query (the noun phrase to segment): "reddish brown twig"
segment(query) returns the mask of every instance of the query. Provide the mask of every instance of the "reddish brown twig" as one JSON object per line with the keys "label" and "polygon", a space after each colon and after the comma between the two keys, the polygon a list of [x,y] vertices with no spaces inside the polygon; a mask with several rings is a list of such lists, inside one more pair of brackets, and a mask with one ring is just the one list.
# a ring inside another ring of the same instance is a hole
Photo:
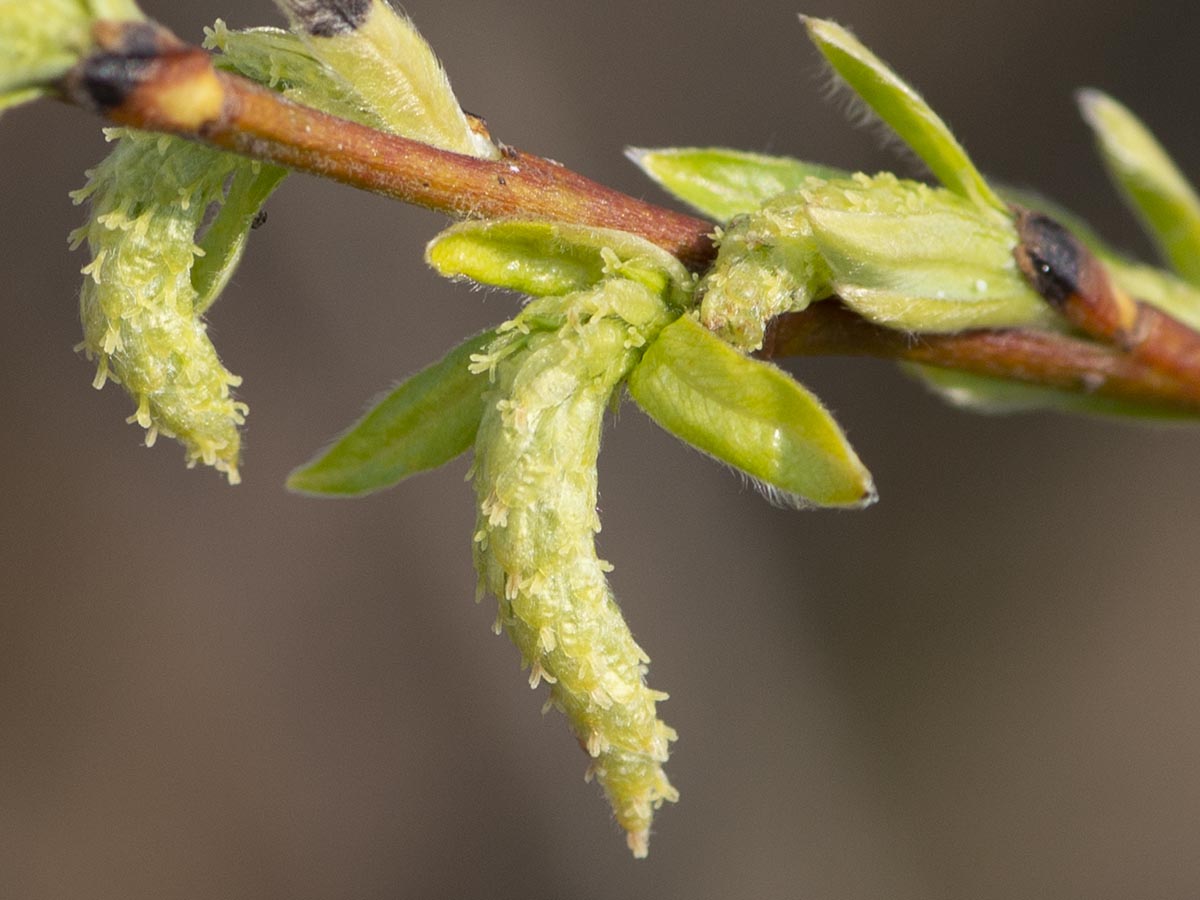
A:
{"label": "reddish brown twig", "polygon": [[[175,134],[461,217],[530,217],[617,229],[636,234],[667,250],[695,271],[704,272],[715,255],[710,222],[641,201],[588,179],[552,161],[505,147],[498,162],[462,156],[303,107],[241,77],[216,70],[209,53],[181,42],[156,24],[102,23],[95,31],[97,49],[63,81],[62,96],[121,125]],[[1200,411],[1200,335],[1164,313],[1120,294],[1081,246],[1050,220],[1026,215],[1019,219],[1023,239],[1017,256],[1034,286],[1079,329],[1102,343],[1052,333],[1012,330],[914,336],[870,325],[834,302],[817,303],[805,312],[783,316],[773,323],[763,355],[867,355],[925,363],[1032,384],[1102,395],[1173,409]]]}
{"label": "reddish brown twig", "polygon": [[557,220],[636,233],[698,269],[713,257],[712,223],[641,201],[597,183],[550,160],[505,147],[499,160],[484,160],[452,153],[301,106],[244,78],[216,70],[206,51],[183,44],[156,25],[105,23],[96,33],[100,51],[82,62],[66,81],[66,96],[119,124],[185,136],[237,153],[326,177],[352,186],[458,216],[495,218],[517,216]]}
{"label": "reddish brown twig", "polygon": [[951,334],[909,334],[871,324],[834,301],[821,301],[803,312],[783,315],[773,321],[763,350],[765,356],[839,355],[876,357],[922,363],[961,371],[1183,411],[1200,411],[1200,380],[1183,381],[1112,347],[1060,334],[1016,329],[970,331]]}
{"label": "reddish brown twig", "polygon": [[1039,293],[1081,331],[1128,354],[1132,358],[1171,375],[1186,384],[1200,383],[1200,334],[1162,310],[1127,295],[1118,287],[1105,267],[1076,236],[1050,217],[1019,208],[1016,219],[1019,242],[1014,256],[1026,277]]}

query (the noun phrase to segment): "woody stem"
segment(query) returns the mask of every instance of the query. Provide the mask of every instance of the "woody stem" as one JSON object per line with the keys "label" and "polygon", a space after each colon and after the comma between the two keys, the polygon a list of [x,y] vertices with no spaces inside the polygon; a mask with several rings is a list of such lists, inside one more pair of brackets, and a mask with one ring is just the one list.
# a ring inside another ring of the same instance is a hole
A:
{"label": "woody stem", "polygon": [[[553,161],[504,146],[497,161],[464,156],[348,121],[295,103],[245,78],[216,69],[208,52],[182,42],[156,24],[101,22],[95,30],[96,48],[59,85],[62,98],[124,126],[173,134],[460,217],[526,217],[615,229],[638,235],[673,254],[695,272],[705,272],[715,256],[711,222],[642,201],[597,183]],[[1161,344],[1161,352],[1129,354],[1120,346],[1051,333],[1016,330],[970,332],[912,337],[867,323],[835,303],[823,302],[773,322],[762,355],[868,355],[923,363],[1037,385],[1091,393],[1179,410],[1200,411],[1200,373],[1190,361],[1200,337],[1185,342],[1190,365],[1173,365],[1172,348],[1179,344],[1177,328]]]}

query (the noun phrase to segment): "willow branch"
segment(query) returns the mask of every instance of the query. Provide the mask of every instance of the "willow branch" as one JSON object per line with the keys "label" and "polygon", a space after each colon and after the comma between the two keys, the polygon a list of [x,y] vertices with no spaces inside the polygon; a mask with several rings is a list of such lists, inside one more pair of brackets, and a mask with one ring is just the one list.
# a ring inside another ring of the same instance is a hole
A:
{"label": "willow branch", "polygon": [[1110,346],[1057,333],[1016,329],[968,331],[950,334],[911,334],[875,326],[834,301],[822,301],[799,313],[786,314],[775,319],[768,330],[763,351],[764,356],[863,356],[920,363],[969,373],[1139,403],[1180,411],[1200,411],[1200,380],[1184,381]]}
{"label": "willow branch", "polygon": [[64,82],[65,98],[99,113],[114,123],[196,139],[215,147],[335,180],[358,188],[460,217],[513,217],[545,218],[636,233],[698,269],[713,257],[712,223],[633,198],[597,183],[549,160],[506,147],[497,161],[456,154],[302,106],[240,76],[216,70],[207,51],[184,44],[156,25],[103,23],[96,35],[101,51],[84,60]]}
{"label": "willow branch", "polygon": [[[703,272],[714,258],[713,223],[654,205],[599,184],[552,161],[504,146],[499,160],[485,160],[445,151],[302,106],[242,77],[216,69],[208,52],[182,42],[156,24],[105,22],[95,28],[97,50],[76,66],[60,85],[61,97],[120,125],[177,135],[260,160],[274,163],[459,217],[528,217],[615,229],[638,235],[673,254],[694,271]],[[1037,252],[1025,253],[1024,243],[1017,256],[1034,286],[1092,341],[1053,333],[1010,330],[915,336],[871,325],[833,302],[817,303],[804,312],[782,316],[773,323],[762,355],[863,355],[913,361],[1028,383],[1200,412],[1200,334],[1145,304],[1072,285],[1065,293]],[[1035,252],[1042,233],[1035,230],[1026,235]]]}

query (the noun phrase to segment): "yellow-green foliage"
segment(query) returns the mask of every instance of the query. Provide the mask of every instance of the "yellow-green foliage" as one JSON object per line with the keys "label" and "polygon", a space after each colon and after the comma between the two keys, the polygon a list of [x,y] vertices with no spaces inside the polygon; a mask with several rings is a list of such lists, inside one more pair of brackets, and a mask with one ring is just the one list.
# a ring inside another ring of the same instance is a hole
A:
{"label": "yellow-green foliage", "polygon": [[434,52],[409,19],[381,0],[343,4],[314,3],[309,0],[275,0],[313,56],[327,67],[331,79],[344,85],[362,107],[376,111],[382,119],[382,128],[431,145],[471,156],[495,158],[499,151],[485,136],[475,133],[453,94],[450,83]]}
{"label": "yellow-green foliage", "polygon": [[701,320],[710,329],[742,350],[760,349],[766,325],[775,315],[803,310],[810,302],[834,295],[865,318],[880,325],[917,332],[943,332],[982,327],[1054,326],[1058,318],[1021,276],[1012,255],[1018,238],[1010,216],[950,191],[886,174],[829,179],[808,177],[805,186],[769,200],[759,210],[733,218],[720,236],[719,256],[701,284]]}
{"label": "yellow-green foliage", "polygon": [[1088,90],[1079,94],[1080,106],[1095,135],[1104,161],[1113,180],[1177,274],[1194,286],[1200,286],[1200,196],[1152,133],[1134,114],[1112,98],[1098,91]]}
{"label": "yellow-green foliage", "polygon": [[[847,179],[816,181],[798,192],[815,246],[830,270],[830,288],[849,306],[865,318],[882,325],[919,332],[943,332],[986,327],[1053,326],[1058,318],[1020,274],[1012,254],[1019,240],[1010,215],[969,199],[962,194],[883,173],[872,177],[860,174]],[[769,210],[785,199],[767,204]]]}
{"label": "yellow-green foliage", "polygon": [[[239,434],[247,407],[229,394],[241,381],[220,364],[200,316],[221,290],[239,261],[253,215],[283,176],[284,172],[173,137],[120,132],[122,140],[75,199],[91,201],[91,221],[75,235],[78,243],[86,238],[92,255],[81,297],[85,352],[98,359],[97,387],[110,378],[123,384],[138,404],[133,419],[147,429],[147,444],[162,433],[185,444],[189,465],[201,460],[238,481]],[[206,44],[223,52],[219,62],[305,103],[390,131],[482,155],[495,152],[494,145],[471,131],[431,50],[404,17],[378,2],[358,32],[329,38],[264,29],[231,33],[220,21],[208,32]],[[226,204],[200,246],[196,238],[211,204]]]}

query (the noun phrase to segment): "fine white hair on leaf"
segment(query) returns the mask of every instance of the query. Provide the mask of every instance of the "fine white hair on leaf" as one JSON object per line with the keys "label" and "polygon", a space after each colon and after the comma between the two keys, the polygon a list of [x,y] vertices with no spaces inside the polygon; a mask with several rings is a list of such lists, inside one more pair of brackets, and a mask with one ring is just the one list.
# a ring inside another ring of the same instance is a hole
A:
{"label": "fine white hair on leaf", "polygon": [[276,0],[313,56],[325,66],[329,79],[339,81],[362,109],[378,119],[386,130],[444,149],[481,158],[498,159],[499,151],[488,135],[478,130],[461,108],[438,58],[410,19],[382,0]]}
{"label": "fine white hair on leaf", "polygon": [[929,168],[907,143],[837,71],[829,61],[822,56],[814,73],[823,99],[839,112],[851,126],[873,134],[880,148],[897,157],[908,165],[913,173],[925,179],[931,176]]}
{"label": "fine white hair on leaf", "polygon": [[804,511],[820,508],[816,504],[799,495],[784,491],[775,486],[742,472],[735,470],[770,504],[778,508],[799,511]]}

